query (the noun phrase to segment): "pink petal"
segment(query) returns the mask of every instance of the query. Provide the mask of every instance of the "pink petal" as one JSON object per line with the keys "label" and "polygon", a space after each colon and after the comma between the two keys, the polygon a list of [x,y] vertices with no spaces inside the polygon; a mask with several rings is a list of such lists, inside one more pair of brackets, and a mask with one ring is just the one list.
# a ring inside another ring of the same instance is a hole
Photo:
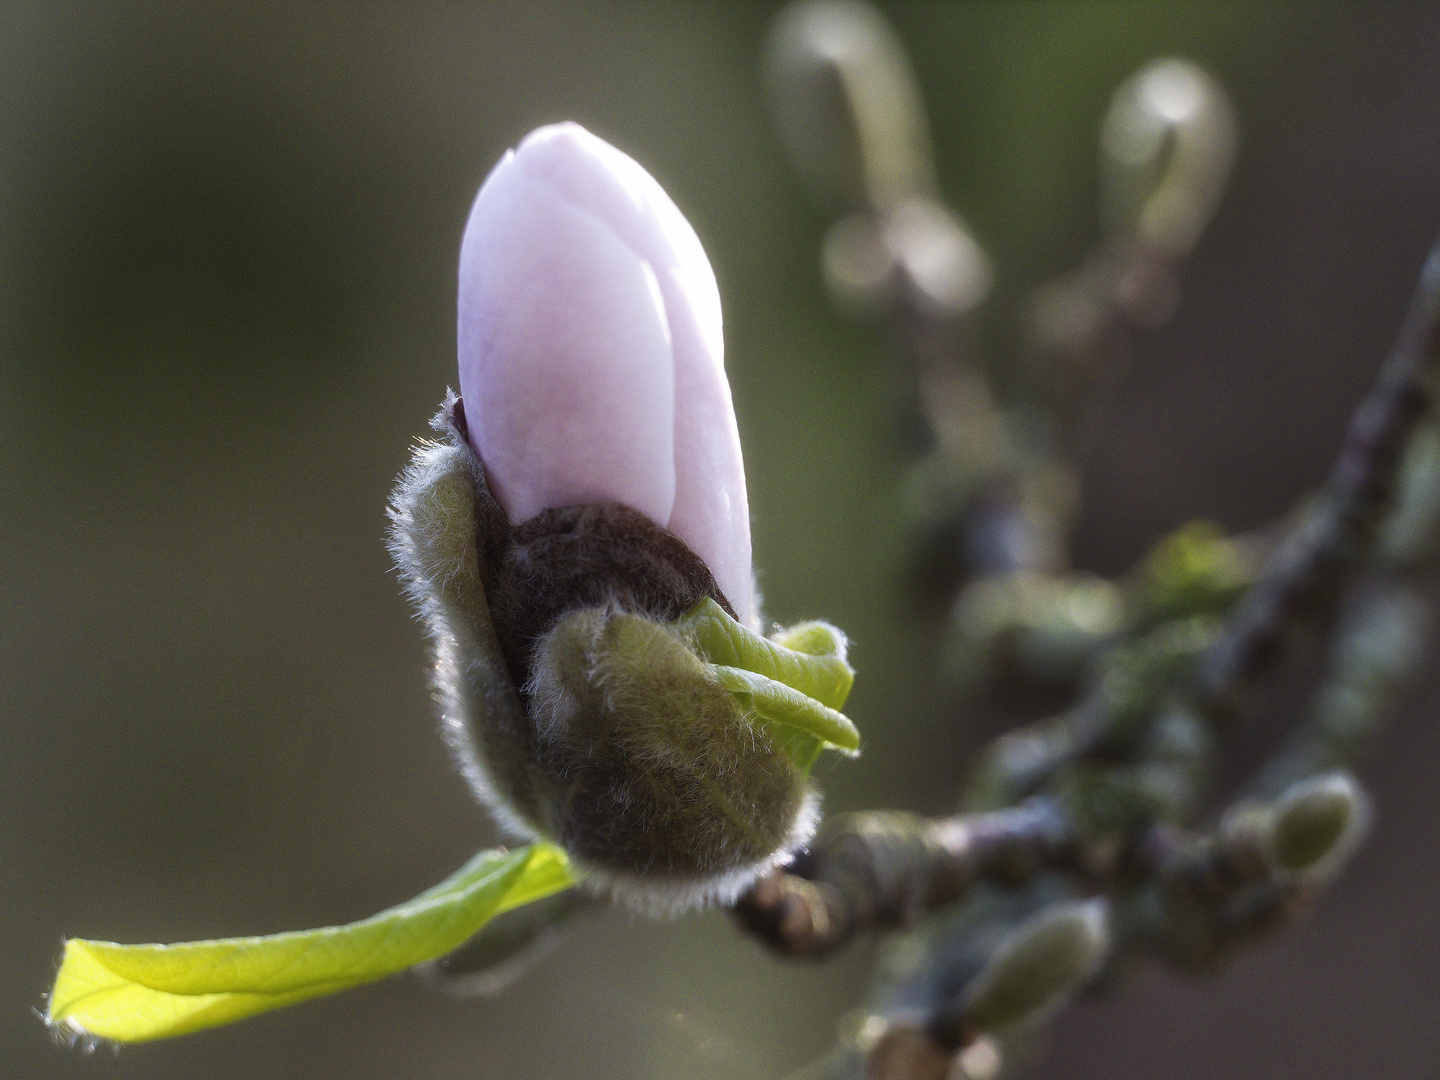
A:
{"label": "pink petal", "polygon": [[486,180],[472,210],[461,247],[459,323],[460,383],[475,449],[482,457],[496,497],[516,524],[547,508],[597,502],[621,502],[661,523],[668,521],[674,502],[674,377],[668,326],[655,273],[601,221],[526,173],[518,157],[507,155]]}
{"label": "pink petal", "polygon": [[714,274],[693,229],[658,183],[634,160],[573,122],[535,130],[492,172],[474,206],[461,253],[461,384],[474,439],[502,504],[516,523],[547,507],[599,501],[621,501],[670,529],[706,562],[743,622],[758,626],[752,579],[748,508],[739,439],[724,369],[720,301]]}
{"label": "pink petal", "polygon": [[728,382],[721,366],[687,340],[683,328],[672,328],[676,338],[676,402],[674,438],[677,498],[667,527],[705,561],[742,623],[755,630],[760,630],[754,590],[747,495],[739,437]]}

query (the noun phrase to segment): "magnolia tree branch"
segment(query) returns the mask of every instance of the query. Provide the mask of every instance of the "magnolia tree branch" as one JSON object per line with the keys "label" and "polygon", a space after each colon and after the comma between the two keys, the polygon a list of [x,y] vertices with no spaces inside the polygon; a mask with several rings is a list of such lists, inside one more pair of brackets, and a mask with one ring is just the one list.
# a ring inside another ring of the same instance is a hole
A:
{"label": "magnolia tree branch", "polygon": [[[869,8],[816,1],[782,16],[771,59],[777,113],[802,173],[814,174],[816,135],[852,124],[859,155],[840,176],[853,201],[825,244],[826,275],[842,296],[883,309],[916,384],[931,446],[910,477],[909,501],[919,533],[926,593],[958,588],[952,661],[973,685],[1003,672],[1016,642],[1030,642],[1022,679],[1087,678],[1070,709],[996,740],[972,768],[963,815],[935,820],[894,812],[842,815],[825,823],[806,851],[758,881],[732,908],[738,926],[783,955],[821,958],[863,933],[899,930],[905,935],[879,973],[865,1021],[805,1075],[899,1080],[993,1079],[1046,1016],[1132,956],[1149,956],[1187,972],[1211,969],[1239,947],[1292,921],[1314,901],[1366,828],[1368,801],[1343,768],[1415,662],[1428,608],[1413,588],[1440,516],[1440,433],[1426,419],[1440,346],[1440,242],[1431,253],[1394,349],[1355,415],[1329,483],[1291,524],[1235,541],[1192,528],[1166,539],[1125,582],[1103,582],[1067,572],[1063,537],[1078,486],[1071,472],[1102,385],[1116,375],[1133,327],[1164,322],[1178,297],[1178,274],[1218,199],[1233,154],[1233,123],[1224,96],[1203,71],[1177,60],[1149,64],[1117,93],[1105,125],[1107,236],[1080,270],[1039,291],[1022,363],[1005,380],[968,356],[964,323],[989,286],[985,260],[935,189],[917,97],[897,41]],[[1309,717],[1251,786],[1264,800],[1240,799],[1209,829],[1190,826],[1205,807],[1220,731],[1241,714],[1251,691],[1305,633],[1329,635],[1332,656]]]}
{"label": "magnolia tree branch", "polygon": [[[1438,241],[1422,271],[1416,295],[1391,355],[1355,414],[1330,481],[1220,620],[1182,607],[1110,645],[1081,701],[1057,717],[1003,737],[982,756],[967,796],[977,811],[939,820],[887,811],[832,818],[795,862],[762,878],[732,909],[737,925],[783,955],[821,958],[864,933],[909,928],[925,942],[918,966],[887,973],[865,1028],[817,1067],[816,1075],[894,1078],[997,1075],[1008,1045],[1049,1010],[1124,955],[1148,955],[1186,971],[1208,971],[1239,947],[1291,922],[1312,904],[1360,836],[1368,819],[1367,800],[1347,774],[1314,774],[1343,764],[1414,660],[1426,610],[1411,588],[1435,526],[1440,478],[1430,387],[1440,352],[1440,246]],[[1253,785],[1272,794],[1269,802],[1240,801],[1212,829],[1196,833],[1180,826],[1197,811],[1214,753],[1212,729],[1238,715],[1248,692],[1304,632],[1334,633],[1334,655],[1309,722]],[[1108,898],[1107,935],[1080,961],[1076,936],[1016,961],[1037,920],[1088,895]],[[1038,985],[1065,971],[1044,1002],[1029,1001],[985,1023],[992,982]],[[1011,898],[998,915],[995,896]]]}
{"label": "magnolia tree branch", "polygon": [[1372,552],[1384,514],[1393,502],[1406,443],[1433,403],[1430,382],[1440,358],[1440,246],[1431,250],[1421,272],[1418,288],[1391,355],[1380,370],[1377,381],[1352,418],[1345,443],[1316,510],[1290,536],[1259,583],[1243,598],[1224,634],[1198,666],[1194,695],[1203,706],[1219,712],[1235,709],[1237,696],[1272,663],[1283,655],[1285,642],[1297,629],[1327,626],[1333,619],[1343,590]]}
{"label": "magnolia tree branch", "polygon": [[826,821],[812,843],[787,869],[771,872],[742,897],[732,910],[739,925],[776,951],[790,956],[825,957],[862,932],[906,927],[925,914],[957,902],[980,880],[1023,881],[1042,869],[1070,866],[1079,852],[1072,820],[1052,799],[1035,798],[1012,808],[935,820],[894,811],[839,815]]}

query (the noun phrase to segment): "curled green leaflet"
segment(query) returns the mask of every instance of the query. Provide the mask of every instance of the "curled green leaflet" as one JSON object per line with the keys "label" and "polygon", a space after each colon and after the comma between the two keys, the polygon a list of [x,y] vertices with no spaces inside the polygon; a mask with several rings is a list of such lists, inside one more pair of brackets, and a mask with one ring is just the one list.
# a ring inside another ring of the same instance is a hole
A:
{"label": "curled green leaflet", "polygon": [[175,1036],[236,1021],[269,1010],[374,981],[450,951],[498,914],[565,889],[575,882],[566,855],[552,844],[539,843],[518,849],[481,852],[444,882],[412,899],[369,918],[352,924],[271,935],[163,945],[127,945],[70,938],[51,994],[45,1021],[58,1033],[72,1038],[138,1042]]}
{"label": "curled green leaflet", "polygon": [[846,639],[839,630],[823,622],[802,623],[782,631],[770,640],[752,632],[727,614],[714,600],[706,598],[672,624],[672,629],[689,642],[721,684],[752,707],[760,718],[775,728],[790,757],[807,770],[823,747],[831,747],[852,755],[858,752],[861,738],[853,723],[838,711],[847,698],[855,674],[846,659]]}

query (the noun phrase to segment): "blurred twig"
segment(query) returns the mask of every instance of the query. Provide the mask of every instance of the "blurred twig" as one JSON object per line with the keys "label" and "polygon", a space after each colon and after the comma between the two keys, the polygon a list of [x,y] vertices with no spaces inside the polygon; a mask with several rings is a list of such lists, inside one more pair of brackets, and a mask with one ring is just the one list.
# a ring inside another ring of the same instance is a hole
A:
{"label": "blurred twig", "polygon": [[[1368,823],[1367,798],[1344,769],[1415,662],[1429,607],[1415,589],[1440,523],[1440,427],[1432,419],[1431,379],[1440,356],[1440,241],[1430,255],[1397,343],[1356,415],[1328,484],[1291,522],[1252,537],[1230,538],[1195,524],[1165,539],[1135,572],[1117,583],[1068,573],[1063,533],[1079,488],[1072,474],[1100,388],[1119,372],[1129,328],[1158,325],[1175,309],[1180,271],[1217,204],[1234,152],[1234,123],[1224,94],[1199,67],[1171,58],[1149,64],[1117,91],[1102,131],[1106,234],[1082,268],[1039,291],[1019,371],[1006,381],[964,353],[963,322],[989,286],[983,255],[938,194],[919,97],[898,43],[874,10],[853,0],[810,0],[782,14],[768,60],[777,116],[799,170],[840,218],[824,247],[825,275],[840,299],[886,314],[915,376],[934,448],[914,471],[909,495],[932,568],[947,562],[956,587],[957,655],[979,683],[1008,643],[1028,679],[1079,679],[1076,702],[1055,716],[1003,736],[979,757],[966,792],[967,813],[936,820],[895,812],[843,815],[826,822],[808,851],[758,883],[734,908],[738,925],[784,955],[821,958],[864,932],[903,930],[855,1031],[806,1076],[993,1079],[1023,1050],[1029,1032],[1074,991],[1106,978],[1130,956],[1152,956],[1183,970],[1205,970],[1306,910],[1343,862]],[[1199,828],[1222,729],[1243,712],[1255,686],[1305,634],[1329,639],[1332,655],[1311,709],[1288,744],[1212,827]],[[946,302],[935,281],[969,281]]]}
{"label": "blurred twig", "polygon": [[770,873],[736,904],[733,914],[744,929],[785,955],[819,958],[830,954],[860,933],[908,926],[930,911],[951,905],[983,878],[1017,883],[1042,869],[1074,861],[1077,840],[1068,815],[1052,800],[1037,798],[1012,808],[936,820],[895,812],[842,815],[827,820],[809,848],[787,870]]}
{"label": "blurred twig", "polygon": [[1440,360],[1440,245],[1438,241],[1423,266],[1417,291],[1393,351],[1381,369],[1375,386],[1353,416],[1345,444],[1318,506],[1278,552],[1264,578],[1241,600],[1228,630],[1202,662],[1196,676],[1196,699],[1210,711],[1234,710],[1237,696],[1282,653],[1286,638],[1301,626],[1324,627],[1333,620],[1343,588],[1372,552],[1384,514],[1395,498],[1405,446],[1432,402],[1428,382]]}

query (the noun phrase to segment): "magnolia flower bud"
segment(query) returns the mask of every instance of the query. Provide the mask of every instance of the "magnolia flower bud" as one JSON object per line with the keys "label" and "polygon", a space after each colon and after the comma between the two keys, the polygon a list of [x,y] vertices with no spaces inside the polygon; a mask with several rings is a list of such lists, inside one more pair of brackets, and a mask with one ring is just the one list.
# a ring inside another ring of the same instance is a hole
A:
{"label": "magnolia flower bud", "polygon": [[422,446],[392,497],[392,549],[433,640],[445,731],[475,792],[510,833],[559,843],[589,882],[644,910],[669,910],[729,899],[807,840],[818,816],[807,769],[823,746],[856,751],[859,735],[838,710],[851,684],[843,634],[818,622],[762,639],[751,571],[747,504],[737,429],[723,367],[718,289],[696,235],[655,181],[634,161],[572,123],[535,131],[495,167],[480,190],[466,228],[460,259],[459,348],[462,399],[449,398],[435,422],[449,443]]}
{"label": "magnolia flower bud", "polygon": [[1371,815],[1369,800],[1354,779],[1345,772],[1333,772],[1308,778],[1291,786],[1270,806],[1268,847],[1275,864],[1283,870],[1312,877],[1325,878],[1334,873],[1353,850],[1368,828]]}
{"label": "magnolia flower bud", "polygon": [[655,180],[632,159],[572,122],[535,130],[492,170],[477,196],[466,227],[460,255],[459,328],[460,388],[470,422],[470,442],[483,461],[492,492],[515,526],[550,508],[616,502],[638,511],[679,538],[704,561],[741,621],[757,630],[746,490],[737,428],[724,369],[720,301],[714,274],[694,230]]}
{"label": "magnolia flower bud", "polygon": [[1040,1011],[1053,1008],[1094,974],[1109,950],[1108,909],[1104,899],[1053,905],[1024,922],[1004,941],[963,995],[961,1014],[967,1027],[986,1033],[1020,1023]]}

